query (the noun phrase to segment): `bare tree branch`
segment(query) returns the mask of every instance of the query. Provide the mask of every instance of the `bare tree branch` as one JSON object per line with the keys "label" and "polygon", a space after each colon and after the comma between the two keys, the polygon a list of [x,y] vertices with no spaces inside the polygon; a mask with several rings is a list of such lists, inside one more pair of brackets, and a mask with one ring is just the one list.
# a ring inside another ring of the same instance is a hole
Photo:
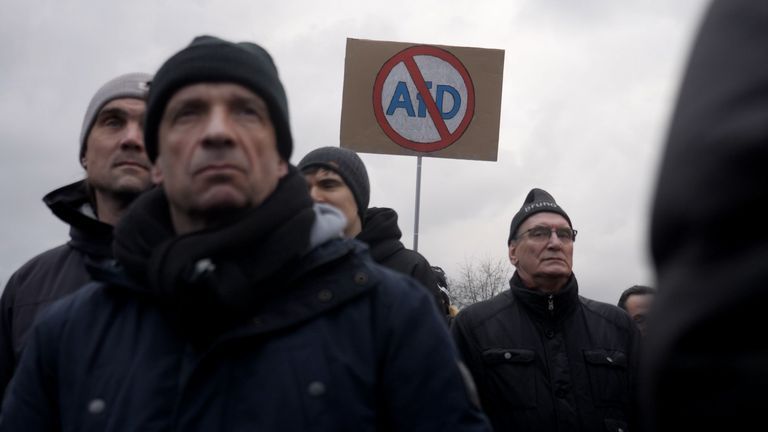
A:
{"label": "bare tree branch", "polygon": [[503,259],[494,259],[487,255],[473,262],[467,261],[462,265],[458,278],[451,280],[450,289],[451,303],[456,305],[460,309],[476,302],[489,299],[507,289],[512,270],[509,263]]}

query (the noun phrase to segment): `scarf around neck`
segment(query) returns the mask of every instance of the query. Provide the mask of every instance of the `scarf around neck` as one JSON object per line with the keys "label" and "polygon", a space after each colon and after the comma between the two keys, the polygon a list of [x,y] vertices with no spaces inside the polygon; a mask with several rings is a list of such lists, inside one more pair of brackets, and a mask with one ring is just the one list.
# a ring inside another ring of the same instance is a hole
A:
{"label": "scarf around neck", "polygon": [[295,270],[295,265],[308,249],[311,229],[315,219],[312,201],[308,194],[305,181],[294,167],[290,167],[289,173],[281,179],[275,191],[258,207],[242,211],[217,226],[182,235],[176,235],[171,221],[168,201],[161,187],[142,195],[128,211],[116,228],[113,248],[116,257],[135,284],[134,289],[160,299],[189,320],[207,321],[211,318],[228,321],[246,316],[270,297],[285,289],[285,282]]}

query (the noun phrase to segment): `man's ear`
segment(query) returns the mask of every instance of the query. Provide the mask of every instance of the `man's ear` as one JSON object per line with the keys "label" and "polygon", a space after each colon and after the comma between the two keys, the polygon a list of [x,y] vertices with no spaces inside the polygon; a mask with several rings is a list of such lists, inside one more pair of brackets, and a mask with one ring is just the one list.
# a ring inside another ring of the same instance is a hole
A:
{"label": "man's ear", "polygon": [[516,254],[516,241],[512,241],[509,245],[509,254],[508,254],[510,262],[512,265],[517,266],[518,260],[518,258]]}
{"label": "man's ear", "polygon": [[160,167],[161,163],[161,156],[158,156],[152,166],[151,171],[151,175],[153,183],[157,185],[161,184],[163,180],[163,173]]}
{"label": "man's ear", "polygon": [[288,173],[289,169],[289,165],[287,161],[285,161],[281,156],[278,169],[279,178],[283,177]]}

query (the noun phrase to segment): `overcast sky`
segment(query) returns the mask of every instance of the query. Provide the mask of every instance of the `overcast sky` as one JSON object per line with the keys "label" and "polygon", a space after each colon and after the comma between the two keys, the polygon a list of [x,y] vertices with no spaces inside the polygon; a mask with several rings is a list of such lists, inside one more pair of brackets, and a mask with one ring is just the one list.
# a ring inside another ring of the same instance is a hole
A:
{"label": "overcast sky", "polygon": [[[0,21],[0,135],[5,156],[0,161],[1,203],[0,283],[3,287],[14,270],[39,252],[66,241],[68,228],[51,214],[40,200],[48,191],[83,177],[78,160],[78,137],[87,102],[100,85],[118,74],[136,71],[154,72],[164,60],[201,34],[258,42],[270,51],[275,59],[288,95],[294,143],[293,164],[314,147],[338,145],[346,38],[504,49],[505,53],[498,162],[423,158],[419,251],[454,278],[463,264],[485,258],[506,260],[509,223],[531,187],[547,189],[568,213],[579,235],[574,254],[574,268],[582,295],[614,304],[623,289],[637,283],[654,284],[654,276],[648,255],[648,218],[659,158],[668,121],[691,41],[706,2],[702,0],[509,0],[469,2],[451,1],[255,1],[163,0],[120,2],[90,1],[3,0]],[[372,182],[371,205],[396,208],[407,247],[411,247],[414,224],[416,161],[414,157],[362,154]]]}

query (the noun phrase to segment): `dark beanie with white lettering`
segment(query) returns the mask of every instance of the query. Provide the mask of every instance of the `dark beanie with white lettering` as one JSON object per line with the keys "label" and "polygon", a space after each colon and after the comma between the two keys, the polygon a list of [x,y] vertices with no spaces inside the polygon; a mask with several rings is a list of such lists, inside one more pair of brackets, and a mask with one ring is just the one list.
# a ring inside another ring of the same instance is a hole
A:
{"label": "dark beanie with white lettering", "polygon": [[529,193],[525,199],[521,209],[515,215],[512,220],[508,240],[508,245],[517,237],[517,231],[522,223],[529,217],[537,213],[545,212],[556,213],[564,217],[572,228],[571,220],[564,210],[558,205],[552,195],[542,189],[534,188]]}
{"label": "dark beanie with white lettering", "polygon": [[200,83],[232,83],[241,85],[255,93],[265,101],[276,132],[278,153],[288,162],[292,152],[292,136],[290,130],[287,98],[275,65],[269,53],[259,45],[248,42],[235,43],[211,36],[197,36],[188,46],[177,53],[165,62],[158,71],[150,85],[144,130],[146,151],[151,161],[155,161],[158,155],[158,133],[161,120],[168,102],[177,91],[187,86]]}

